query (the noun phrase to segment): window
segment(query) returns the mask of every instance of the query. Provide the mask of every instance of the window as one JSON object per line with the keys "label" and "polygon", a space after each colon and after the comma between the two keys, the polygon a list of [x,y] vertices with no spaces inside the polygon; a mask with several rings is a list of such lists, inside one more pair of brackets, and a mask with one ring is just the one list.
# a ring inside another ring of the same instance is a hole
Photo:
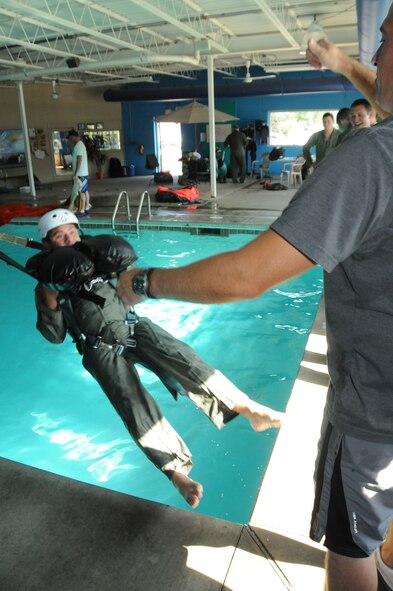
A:
{"label": "window", "polygon": [[318,111],[300,111],[278,112],[270,112],[270,145],[304,145],[312,134],[323,129],[322,120],[323,114],[327,112],[332,113],[335,122],[336,118],[337,110],[326,109]]}
{"label": "window", "polygon": [[120,131],[85,131],[83,135],[88,136],[100,136],[103,138],[103,142],[102,147],[99,148],[102,150],[121,150],[120,139]]}

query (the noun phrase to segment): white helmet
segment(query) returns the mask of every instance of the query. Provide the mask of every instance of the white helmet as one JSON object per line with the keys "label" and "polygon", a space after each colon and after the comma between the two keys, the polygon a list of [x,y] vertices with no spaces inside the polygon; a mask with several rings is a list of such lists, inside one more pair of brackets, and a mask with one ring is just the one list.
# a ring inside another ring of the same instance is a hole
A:
{"label": "white helmet", "polygon": [[64,224],[76,224],[79,228],[79,222],[77,217],[70,211],[66,209],[59,208],[50,211],[41,217],[38,223],[38,231],[42,240],[44,240],[47,236],[48,232],[57,227]]}

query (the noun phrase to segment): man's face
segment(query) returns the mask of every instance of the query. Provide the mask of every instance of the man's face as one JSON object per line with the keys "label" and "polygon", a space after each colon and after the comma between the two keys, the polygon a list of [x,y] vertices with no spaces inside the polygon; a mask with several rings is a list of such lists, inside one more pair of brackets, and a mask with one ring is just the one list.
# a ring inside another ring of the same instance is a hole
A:
{"label": "man's face", "polygon": [[351,107],[350,114],[351,123],[353,127],[357,129],[371,127],[371,112],[368,112],[364,105],[355,105],[357,106]]}
{"label": "man's face", "polygon": [[393,5],[392,5],[386,18],[381,27],[381,31],[382,37],[380,46],[372,59],[372,63],[377,66],[376,93],[376,100],[380,106],[390,112],[393,112]]}
{"label": "man's face", "polygon": [[71,246],[81,240],[79,235],[78,230],[74,224],[63,224],[53,229],[47,234],[46,241],[50,248],[57,248],[65,246]]}
{"label": "man's face", "polygon": [[323,126],[325,130],[329,130],[333,129],[334,125],[334,122],[332,117],[330,116],[328,116],[323,118]]}
{"label": "man's face", "polygon": [[68,138],[68,142],[72,145],[74,145],[79,141],[79,137],[77,136],[71,136]]}

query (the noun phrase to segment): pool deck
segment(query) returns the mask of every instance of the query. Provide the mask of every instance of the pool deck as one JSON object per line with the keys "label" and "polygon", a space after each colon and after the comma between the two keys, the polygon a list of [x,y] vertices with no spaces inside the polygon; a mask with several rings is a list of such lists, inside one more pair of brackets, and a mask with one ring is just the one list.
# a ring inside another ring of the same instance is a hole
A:
{"label": "pool deck", "polygon": [[[237,524],[129,496],[78,482],[0,458],[0,589],[7,591],[201,591],[324,591],[324,547],[309,540],[308,531],[313,494],[313,466],[327,386],[326,347],[323,306],[320,305],[287,409],[285,422],[280,431],[268,468],[261,485],[249,523]],[[141,214],[141,231],[145,225],[167,227],[220,228],[241,226],[252,231],[272,223],[293,195],[293,190],[271,192],[263,190],[258,180],[248,178],[244,185],[218,184],[219,197],[211,200],[208,184],[199,184],[203,203],[195,208],[155,205],[153,187],[148,187],[149,177],[92,181],[91,188],[93,215],[80,219],[83,225],[108,225],[119,192],[124,189],[129,193],[133,218],[142,192],[147,189],[152,197],[152,216],[148,220],[146,210]],[[38,191],[36,199],[17,193],[0,194],[0,203],[54,204],[67,196],[70,185],[63,182]],[[129,224],[124,211],[117,216],[119,223]]]}

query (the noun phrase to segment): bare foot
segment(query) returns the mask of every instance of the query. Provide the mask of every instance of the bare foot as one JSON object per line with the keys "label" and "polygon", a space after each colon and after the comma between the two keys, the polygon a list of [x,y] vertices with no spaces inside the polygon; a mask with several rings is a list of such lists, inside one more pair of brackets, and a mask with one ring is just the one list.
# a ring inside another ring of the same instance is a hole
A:
{"label": "bare foot", "polygon": [[255,431],[260,432],[270,428],[279,428],[281,425],[284,417],[284,413],[279,412],[249,399],[248,403],[243,405],[239,405],[234,408],[234,410],[248,419],[252,427]]}
{"label": "bare foot", "polygon": [[180,472],[175,471],[171,479],[174,485],[190,506],[195,509],[199,504],[200,500],[203,495],[203,488],[201,484],[191,479],[186,475]]}

